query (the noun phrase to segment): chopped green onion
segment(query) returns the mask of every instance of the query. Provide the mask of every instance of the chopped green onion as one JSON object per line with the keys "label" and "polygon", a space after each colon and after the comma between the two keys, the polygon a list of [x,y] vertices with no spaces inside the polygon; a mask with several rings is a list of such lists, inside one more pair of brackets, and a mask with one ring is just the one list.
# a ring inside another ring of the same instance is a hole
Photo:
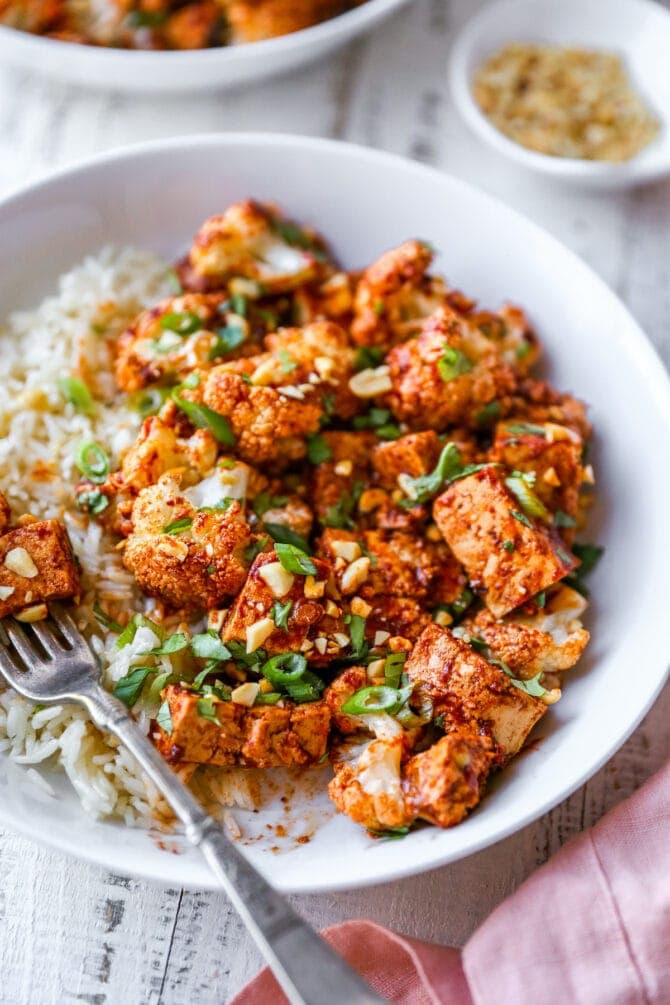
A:
{"label": "chopped green onion", "polygon": [[368,646],[365,637],[366,620],[360,615],[353,614],[345,616],[345,623],[348,623],[351,643],[352,656],[361,657],[367,655]]}
{"label": "chopped green onion", "polygon": [[247,297],[239,293],[231,295],[230,301],[232,312],[241,317],[246,317],[248,308],[248,302]]}
{"label": "chopped green onion", "polygon": [[91,414],[94,407],[94,403],[87,385],[81,380],[75,377],[67,377],[66,376],[58,378],[58,386],[62,394],[66,401],[74,406],[76,410],[84,414]]}
{"label": "chopped green onion", "polygon": [[316,575],[317,569],[311,558],[300,548],[288,543],[278,543],[275,544],[275,551],[281,564],[287,571],[302,575]]}
{"label": "chopped green onion", "polygon": [[390,653],[386,656],[384,666],[384,676],[386,686],[396,689],[400,686],[403,669],[407,656],[403,651],[398,653]]}
{"label": "chopped green onion", "polygon": [[332,451],[325,439],[320,433],[310,434],[307,438],[307,455],[309,462],[315,465],[328,461],[332,458]]}
{"label": "chopped green onion", "polygon": [[362,688],[350,697],[342,706],[342,710],[345,714],[356,715],[384,712],[392,713],[399,710],[400,704],[400,693],[398,689],[384,685],[377,685]]}
{"label": "chopped green onion", "polygon": [[234,446],[235,438],[228,420],[223,416],[204,405],[182,398],[175,389],[172,393],[172,398],[177,406],[197,428],[208,429],[217,441],[227,446]]}
{"label": "chopped green onion", "polygon": [[443,355],[438,361],[437,365],[440,376],[444,382],[448,382],[471,371],[474,365],[462,351],[451,346],[446,346]]}
{"label": "chopped green onion", "polygon": [[76,497],[76,504],[77,508],[93,515],[99,515],[109,506],[109,498],[99,490],[95,489],[78,493]]}
{"label": "chopped green onion", "polygon": [[188,336],[202,329],[203,323],[199,316],[195,312],[189,311],[184,312],[175,312],[169,313],[161,317],[159,323],[162,328],[176,333],[182,336]]}
{"label": "chopped green onion", "polygon": [[519,472],[515,472],[504,481],[507,487],[517,499],[523,511],[527,516],[547,520],[551,520],[551,515],[541,500],[530,486],[534,480]]}
{"label": "chopped green onion", "polygon": [[98,602],[95,602],[93,606],[93,612],[96,618],[101,625],[108,630],[119,634],[123,632],[123,626],[109,616],[101,607]]}
{"label": "chopped green onion", "polygon": [[271,706],[277,704],[282,699],[282,695],[277,692],[270,692],[266,693],[261,693],[257,694],[254,704],[259,705]]}
{"label": "chopped green onion", "polygon": [[515,550],[515,543],[511,540],[505,540],[502,545],[505,550],[509,553],[513,553]]}
{"label": "chopped green onion", "polygon": [[92,482],[99,484],[104,482],[109,472],[110,461],[107,454],[100,445],[92,441],[87,441],[78,446],[75,456],[75,462],[80,471]]}
{"label": "chopped green onion", "polygon": [[165,282],[169,285],[172,296],[177,296],[183,294],[183,287],[176,272],[172,267],[165,272]]}
{"label": "chopped green onion", "polygon": [[519,522],[530,529],[534,529],[533,525],[526,515],[524,513],[517,510],[510,510],[510,515],[514,518]]}
{"label": "chopped green onion", "polygon": [[505,425],[505,431],[513,434],[514,435],[533,435],[546,437],[546,429],[542,426],[534,424],[520,422],[522,423],[510,423]]}
{"label": "chopped green onion", "polygon": [[191,528],[193,521],[193,519],[189,517],[185,517],[173,521],[165,525],[162,529],[162,533],[171,535],[175,535]]}
{"label": "chopped green onion", "polygon": [[405,838],[410,832],[410,826],[399,826],[383,829],[367,828],[369,834],[376,838],[384,840],[395,840]]}
{"label": "chopped green onion", "polygon": [[263,665],[262,670],[263,675],[273,686],[280,687],[298,680],[304,675],[307,669],[307,660],[303,654],[290,652],[274,656]]}
{"label": "chopped green onion", "polygon": [[535,599],[537,606],[541,609],[545,608],[546,602],[546,591],[542,591],[536,595]]}
{"label": "chopped green onion", "polygon": [[144,418],[157,413],[170,395],[170,389],[166,388],[156,388],[148,388],[134,393],[129,396],[129,405]]}
{"label": "chopped green onion", "polygon": [[251,504],[253,509],[257,516],[262,517],[269,509],[283,507],[288,501],[288,496],[273,496],[266,492],[262,492],[255,496]]}

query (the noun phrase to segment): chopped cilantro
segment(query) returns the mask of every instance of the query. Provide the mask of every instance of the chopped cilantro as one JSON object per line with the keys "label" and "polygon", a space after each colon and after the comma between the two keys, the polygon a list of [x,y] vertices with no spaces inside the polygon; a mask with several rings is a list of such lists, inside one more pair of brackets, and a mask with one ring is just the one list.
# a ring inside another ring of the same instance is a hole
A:
{"label": "chopped cilantro", "polygon": [[245,340],[246,336],[244,328],[240,325],[227,325],[217,329],[216,332],[217,341],[210,351],[208,359],[213,360],[230,352],[242,344]]}
{"label": "chopped cilantro", "polygon": [[533,525],[526,515],[524,513],[517,510],[509,510],[510,514],[519,522],[530,529],[534,529]]}
{"label": "chopped cilantro", "polygon": [[264,513],[273,508],[282,507],[288,502],[288,496],[273,496],[266,492],[257,494],[251,504],[253,509],[257,516],[262,517]]}
{"label": "chopped cilantro", "polygon": [[288,632],[288,619],[294,602],[290,600],[283,604],[279,600],[275,600],[272,607],[272,618],[277,628],[282,629]]}
{"label": "chopped cilantro", "polygon": [[216,631],[212,630],[193,636],[190,642],[190,647],[194,656],[203,659],[220,661],[230,659],[232,654],[227,647],[223,644]]}
{"label": "chopped cilantro", "polygon": [[275,551],[282,566],[288,571],[296,574],[305,575],[316,575],[317,569],[311,558],[301,549],[292,544],[277,542],[275,545]]}
{"label": "chopped cilantro", "polygon": [[251,564],[258,555],[263,552],[270,539],[267,535],[263,535],[257,540],[251,544],[244,550],[243,555],[245,562]]}
{"label": "chopped cilantro", "polygon": [[116,621],[110,617],[96,601],[93,606],[93,612],[96,618],[101,625],[108,630],[119,634],[123,632],[123,627]]}
{"label": "chopped cilantro", "polygon": [[141,666],[133,668],[123,677],[117,682],[113,694],[129,708],[135,704],[141,693],[145,682],[150,674],[155,673],[155,667],[147,666]]}
{"label": "chopped cilantro", "polygon": [[576,520],[568,514],[561,510],[557,510],[554,514],[553,521],[555,527],[562,528],[574,528],[576,525]]}
{"label": "chopped cilantro", "polygon": [[505,540],[502,545],[505,550],[509,553],[515,552],[515,543],[511,540]]}
{"label": "chopped cilantro", "polygon": [[475,414],[475,423],[479,429],[487,429],[495,423],[499,418],[501,414],[501,407],[500,403],[496,401],[492,401]]}
{"label": "chopped cilantro", "polygon": [[159,727],[169,736],[171,736],[173,732],[173,725],[169,703],[166,699],[158,711],[156,717],[156,721]]}
{"label": "chopped cilantro", "polygon": [[358,348],[354,362],[354,367],[356,371],[372,368],[379,366],[383,359],[385,354],[383,349],[379,347],[369,346],[363,346]]}
{"label": "chopped cilantro", "polygon": [[297,361],[293,357],[286,349],[280,349],[277,354],[279,359],[282,372],[289,373],[296,369],[298,365]]}
{"label": "chopped cilantro", "polygon": [[328,461],[332,458],[332,451],[325,439],[320,433],[310,434],[307,438],[307,455],[309,462],[315,465]]}
{"label": "chopped cilantro", "polygon": [[205,697],[199,699],[197,703],[197,712],[200,717],[220,726],[221,724],[217,716],[214,705],[215,699],[214,694],[210,694]]}
{"label": "chopped cilantro", "polygon": [[264,522],[263,527],[270,535],[276,543],[292,545],[304,553],[309,554],[310,548],[306,539],[284,524],[269,522]]}

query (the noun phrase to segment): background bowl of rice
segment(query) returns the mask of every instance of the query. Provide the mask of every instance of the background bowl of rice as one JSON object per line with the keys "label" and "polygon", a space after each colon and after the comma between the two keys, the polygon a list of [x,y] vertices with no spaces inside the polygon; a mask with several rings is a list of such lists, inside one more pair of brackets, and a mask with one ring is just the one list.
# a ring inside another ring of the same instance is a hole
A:
{"label": "background bowl of rice", "polygon": [[[566,682],[565,695],[537,731],[542,740],[502,774],[483,803],[463,824],[447,832],[425,827],[401,841],[374,841],[347,819],[335,816],[325,794],[327,767],[301,779],[269,773],[259,813],[250,812],[259,781],[254,772],[222,771],[207,779],[205,797],[218,805],[223,822],[240,836],[244,850],[278,887],[298,891],[350,888],[415,873],[466,856],[510,834],[551,808],[591,776],[624,741],[651,705],[666,678],[666,557],[670,552],[670,526],[665,511],[669,488],[670,391],[667,376],[649,343],[622,304],[580,260],[528,220],[462,182],[400,158],[330,141],[271,135],[228,135],[164,140],[101,157],[28,188],[0,204],[0,299],[7,317],[0,332],[0,485],[19,512],[62,513],[71,502],[74,445],[94,434],[116,458],[133,436],[137,416],[102,405],[93,420],[62,407],[55,381],[75,363],[112,394],[94,322],[103,310],[108,324],[121,326],[129,314],[161,293],[169,264],[183,253],[201,220],[246,195],[277,202],[293,217],[321,229],[346,267],[357,268],[408,236],[423,236],[441,252],[436,269],[488,306],[510,298],[526,306],[546,348],[547,374],[554,383],[589,402],[596,431],[594,458],[599,496],[588,534],[608,549],[591,582],[592,602],[587,621],[593,638],[584,660]],[[0,822],[62,850],[121,872],[186,886],[213,886],[207,868],[177,835],[165,831],[158,800],[126,754],[99,735],[80,712],[65,708],[36,711],[6,690],[0,694]],[[122,597],[130,608],[141,602],[98,528],[77,523],[70,513],[66,518],[85,576],[84,605],[97,595]],[[97,635],[94,640],[109,680],[124,674],[124,668]],[[288,814],[279,797],[290,792]]]}

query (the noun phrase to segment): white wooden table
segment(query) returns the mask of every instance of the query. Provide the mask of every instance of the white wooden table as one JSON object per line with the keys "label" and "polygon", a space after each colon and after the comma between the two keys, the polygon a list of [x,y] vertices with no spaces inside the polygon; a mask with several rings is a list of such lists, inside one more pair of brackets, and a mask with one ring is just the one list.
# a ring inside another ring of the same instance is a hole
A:
{"label": "white wooden table", "polygon": [[[171,134],[229,130],[270,130],[330,136],[387,149],[439,166],[499,196],[539,222],[585,258],[625,300],[669,363],[670,351],[670,181],[624,195],[586,195],[522,174],[479,144],[461,125],[450,103],[445,82],[447,50],[452,33],[479,4],[476,0],[418,0],[370,38],[321,64],[239,93],[146,100],[114,94],[87,94],[0,69],[0,192],[55,167],[117,145]],[[226,1002],[259,967],[260,958],[222,895],[160,888],[72,861],[0,830],[0,1002],[4,1005],[57,1005],[78,1001],[96,1005],[207,1005]],[[495,847],[439,871],[369,891],[295,899],[300,910],[318,927],[355,917],[371,917],[409,935],[455,945],[463,943],[481,920],[569,837],[595,822],[607,809],[632,792],[670,756],[670,686],[649,716],[615,758],[573,797],[534,824]]]}

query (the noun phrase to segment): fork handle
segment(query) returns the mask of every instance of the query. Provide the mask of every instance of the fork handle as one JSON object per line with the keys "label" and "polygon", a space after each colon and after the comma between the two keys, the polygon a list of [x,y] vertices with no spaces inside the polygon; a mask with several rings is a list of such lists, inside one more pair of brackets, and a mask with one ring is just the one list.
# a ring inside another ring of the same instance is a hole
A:
{"label": "fork handle", "polygon": [[371,1005],[385,1001],[371,991],[363,981],[293,909],[286,898],[275,890],[241,853],[219,824],[206,813],[137,725],[120,701],[97,685],[84,698],[87,709],[98,726],[116,736],[131,753],[164,796],[185,826],[186,835],[193,845],[199,847],[267,961],[292,1005]]}

